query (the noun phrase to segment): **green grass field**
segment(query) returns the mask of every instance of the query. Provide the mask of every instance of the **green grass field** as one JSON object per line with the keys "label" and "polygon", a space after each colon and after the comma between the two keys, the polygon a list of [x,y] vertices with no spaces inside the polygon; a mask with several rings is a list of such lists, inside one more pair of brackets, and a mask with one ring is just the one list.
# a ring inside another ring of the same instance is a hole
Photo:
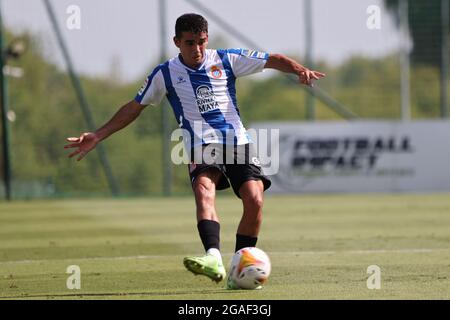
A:
{"label": "green grass field", "polygon": [[[184,269],[182,260],[185,255],[202,254],[203,250],[196,230],[194,198],[103,200],[40,201],[0,203],[0,299],[226,299],[450,299],[450,194],[434,195],[364,195],[266,196],[264,212],[265,217],[258,246],[268,253],[272,261],[272,272],[268,284],[260,291],[229,291],[202,276],[194,276]],[[216,206],[221,217],[222,242],[225,264],[229,263],[234,245],[235,232],[241,213],[241,205],[237,198],[222,197],[219,193]],[[78,265],[81,270],[81,290],[69,290],[66,286],[67,275],[66,270],[69,265]],[[381,269],[381,290],[369,290],[366,286],[368,265],[378,265]]]}

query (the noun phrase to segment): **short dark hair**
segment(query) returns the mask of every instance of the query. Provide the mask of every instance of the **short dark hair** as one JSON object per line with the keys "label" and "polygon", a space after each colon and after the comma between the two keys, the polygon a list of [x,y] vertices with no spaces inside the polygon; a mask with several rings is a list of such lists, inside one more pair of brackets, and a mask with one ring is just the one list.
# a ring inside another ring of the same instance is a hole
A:
{"label": "short dark hair", "polygon": [[177,38],[181,38],[183,32],[192,32],[195,34],[202,32],[208,33],[208,23],[206,19],[200,15],[191,13],[181,15],[176,21],[175,30],[175,35]]}

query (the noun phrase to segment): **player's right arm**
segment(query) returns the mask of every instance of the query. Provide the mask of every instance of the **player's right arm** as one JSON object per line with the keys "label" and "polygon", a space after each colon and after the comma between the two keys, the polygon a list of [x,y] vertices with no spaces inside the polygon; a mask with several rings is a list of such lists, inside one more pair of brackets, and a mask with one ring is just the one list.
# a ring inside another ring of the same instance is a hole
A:
{"label": "player's right arm", "polygon": [[77,161],[79,161],[89,152],[96,147],[97,144],[111,135],[132,123],[139,115],[145,107],[135,100],[132,100],[120,108],[116,113],[105,125],[93,132],[87,132],[82,134],[78,137],[70,137],[66,139],[71,143],[64,146],[64,148],[76,148],[76,150],[69,154],[69,158],[79,154]]}

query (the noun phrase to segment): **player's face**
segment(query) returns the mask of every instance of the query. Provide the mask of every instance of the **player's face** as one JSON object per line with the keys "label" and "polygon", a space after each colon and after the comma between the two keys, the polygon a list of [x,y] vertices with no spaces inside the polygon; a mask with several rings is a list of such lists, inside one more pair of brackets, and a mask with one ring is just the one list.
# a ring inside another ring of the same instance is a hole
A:
{"label": "player's face", "polygon": [[176,37],[174,39],[175,45],[179,48],[185,64],[191,67],[196,68],[200,66],[203,62],[205,57],[205,52],[208,42],[208,34],[205,32],[196,33],[183,31],[180,39]]}

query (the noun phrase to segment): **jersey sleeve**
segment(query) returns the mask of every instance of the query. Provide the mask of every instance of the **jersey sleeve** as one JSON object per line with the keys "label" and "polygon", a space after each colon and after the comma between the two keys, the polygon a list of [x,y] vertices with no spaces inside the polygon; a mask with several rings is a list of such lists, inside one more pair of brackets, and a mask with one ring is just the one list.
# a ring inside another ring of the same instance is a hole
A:
{"label": "jersey sleeve", "polygon": [[269,53],[257,51],[245,49],[228,49],[227,51],[229,60],[234,74],[236,77],[240,77],[256,73],[263,71],[265,65],[269,57]]}
{"label": "jersey sleeve", "polygon": [[146,79],[136,95],[135,100],[142,105],[150,105],[155,106],[159,104],[162,100],[166,92],[166,88],[162,72],[160,67],[156,67],[153,71]]}

